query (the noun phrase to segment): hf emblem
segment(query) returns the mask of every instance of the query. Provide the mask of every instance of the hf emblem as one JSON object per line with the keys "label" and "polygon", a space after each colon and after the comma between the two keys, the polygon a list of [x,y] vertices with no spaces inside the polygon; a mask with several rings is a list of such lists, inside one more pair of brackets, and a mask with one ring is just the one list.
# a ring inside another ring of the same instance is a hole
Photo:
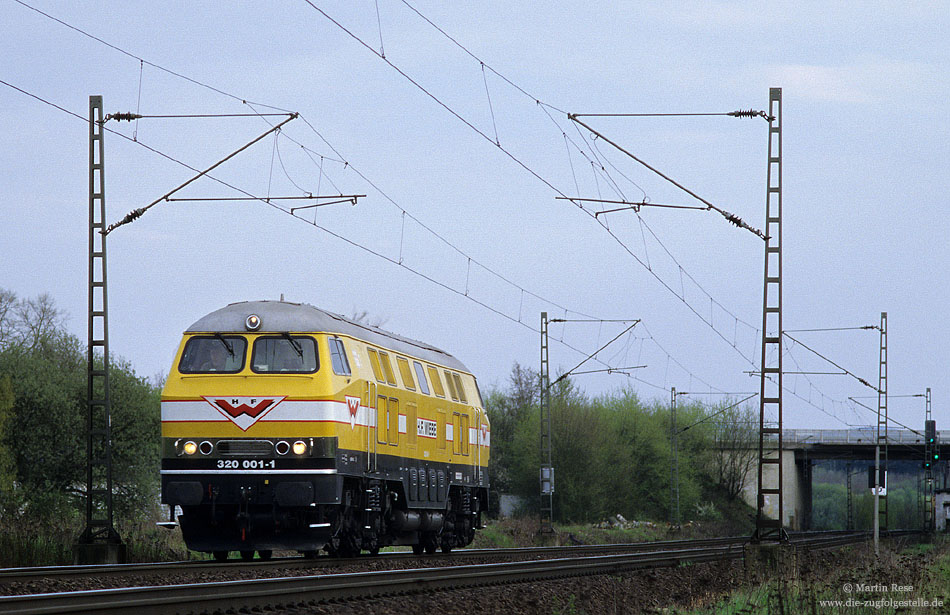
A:
{"label": "hf emblem", "polygon": [[245,396],[223,397],[216,397],[202,396],[205,400],[240,428],[245,431],[284,400],[287,396],[275,397],[251,397]]}

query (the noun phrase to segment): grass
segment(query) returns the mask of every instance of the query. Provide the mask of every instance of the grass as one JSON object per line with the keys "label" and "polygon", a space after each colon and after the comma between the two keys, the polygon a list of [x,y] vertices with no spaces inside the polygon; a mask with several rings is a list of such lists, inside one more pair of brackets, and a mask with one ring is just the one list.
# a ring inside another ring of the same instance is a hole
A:
{"label": "grass", "polygon": [[[57,527],[47,526],[34,527],[16,526],[5,529],[0,535],[0,568],[16,567],[66,565],[73,564],[73,547],[83,529],[83,523],[78,518],[65,521]],[[199,556],[188,551],[183,542],[180,531],[172,531],[155,526],[154,520],[148,519],[130,523],[119,523],[116,529],[126,546],[128,562],[149,562],[194,559]]]}
{"label": "grass", "polygon": [[[806,585],[791,582],[779,583],[772,582],[736,592],[712,605],[697,609],[670,609],[668,613],[679,615],[764,615],[776,613],[826,615],[853,614],[894,615],[906,613],[923,614],[946,613],[950,604],[950,540],[939,536],[931,543],[925,543],[906,548],[899,554],[891,554],[892,560],[897,562],[906,557],[930,557],[930,561],[912,583],[913,591],[897,592],[878,590],[861,591],[854,586],[862,582],[887,584],[888,579],[898,578],[894,568],[878,570],[857,568],[834,581],[818,582]],[[854,583],[840,582],[842,578],[853,579]],[[935,601],[940,601],[943,605],[937,606]]]}
{"label": "grass", "polygon": [[568,597],[567,602],[562,609],[556,597],[554,601],[555,603],[554,610],[552,611],[552,615],[586,615],[586,611],[579,608],[576,604],[576,599],[573,594]]}
{"label": "grass", "polygon": [[539,521],[535,518],[507,518],[496,520],[490,520],[485,528],[477,532],[471,548],[505,548],[580,544],[615,544],[670,539],[666,527],[644,525],[627,529],[615,528],[601,528],[588,525],[555,525],[555,534],[539,534]]}

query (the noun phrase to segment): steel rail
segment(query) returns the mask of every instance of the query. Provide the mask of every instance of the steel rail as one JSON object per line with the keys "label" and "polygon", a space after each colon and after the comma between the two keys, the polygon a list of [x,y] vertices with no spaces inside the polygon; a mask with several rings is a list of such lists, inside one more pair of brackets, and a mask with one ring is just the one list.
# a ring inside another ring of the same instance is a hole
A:
{"label": "steel rail", "polygon": [[321,557],[315,558],[293,557],[249,561],[233,560],[222,562],[207,560],[195,560],[155,563],[37,567],[0,569],[0,590],[5,585],[39,579],[67,579],[85,576],[110,577],[147,574],[166,574],[179,571],[184,572],[241,571],[250,569],[285,568],[318,568],[357,564],[373,559],[385,561],[400,561],[410,559],[463,559],[492,557],[543,556],[561,555],[566,556],[588,553],[618,553],[665,549],[679,549],[691,547],[739,544],[747,540],[745,536],[707,539],[660,541],[637,543],[482,549],[461,549],[448,553],[417,555],[410,552],[393,552],[380,554],[374,558],[363,556],[356,558],[339,558]]}
{"label": "steel rail", "polygon": [[[724,544],[689,549],[561,558],[434,568],[215,582],[184,585],[161,586],[0,597],[0,612],[21,615],[35,615],[57,613],[116,613],[133,609],[138,614],[257,608],[270,607],[283,608],[321,603],[332,600],[349,600],[481,586],[615,573],[634,569],[676,566],[685,562],[696,563],[734,559],[743,556],[745,544]],[[823,548],[868,540],[867,532],[803,537],[791,543],[803,548]]]}
{"label": "steel rail", "polygon": [[674,566],[684,561],[698,562],[736,558],[742,556],[742,548],[733,546],[615,555],[607,555],[433,568],[220,582],[0,597],[0,612],[12,615],[30,615],[91,612],[104,613],[134,612],[138,614],[213,611],[270,607],[281,608],[338,600],[349,600],[442,590],[613,573],[637,568]]}
{"label": "steel rail", "polygon": [[[291,557],[249,561],[231,560],[223,562],[207,560],[193,560],[170,562],[97,565],[75,565],[0,569],[0,588],[17,583],[51,579],[64,580],[92,575],[100,579],[136,575],[162,575],[178,572],[234,572],[275,568],[329,568],[366,562],[372,559],[386,562],[425,558],[439,561],[446,558],[456,559],[552,556],[562,557],[596,553],[627,553],[651,550],[678,549],[739,544],[749,541],[747,536],[735,536],[706,539],[688,539],[631,543],[534,547],[472,549],[461,549],[448,553],[418,555],[408,552],[383,553],[375,557],[341,558],[320,557],[316,558]],[[790,533],[794,537],[818,537],[844,533],[840,531]]]}

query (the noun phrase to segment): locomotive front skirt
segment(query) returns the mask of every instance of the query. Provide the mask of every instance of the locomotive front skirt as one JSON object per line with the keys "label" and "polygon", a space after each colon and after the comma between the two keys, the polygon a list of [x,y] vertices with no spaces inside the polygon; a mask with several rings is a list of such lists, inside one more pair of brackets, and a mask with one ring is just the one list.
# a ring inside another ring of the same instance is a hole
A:
{"label": "locomotive front skirt", "polygon": [[311,556],[323,548],[335,555],[352,555],[390,545],[411,545],[416,552],[447,551],[470,543],[487,507],[490,427],[475,380],[462,363],[442,350],[303,304],[263,301],[231,304],[200,319],[186,330],[162,394],[162,502],[172,509],[169,525],[180,524],[185,542],[191,550],[211,552],[221,560],[232,551],[269,557],[273,549],[296,550]]}

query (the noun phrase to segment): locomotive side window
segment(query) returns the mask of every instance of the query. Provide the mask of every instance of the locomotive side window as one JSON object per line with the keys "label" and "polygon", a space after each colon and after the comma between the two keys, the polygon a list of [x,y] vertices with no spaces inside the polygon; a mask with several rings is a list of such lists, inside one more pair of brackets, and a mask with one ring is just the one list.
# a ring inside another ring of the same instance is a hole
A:
{"label": "locomotive side window", "polygon": [[453,401],[458,401],[458,395],[455,389],[455,386],[451,374],[448,372],[443,370],[446,378],[447,387]]}
{"label": "locomotive side window", "polygon": [[429,395],[430,391],[426,379],[425,372],[422,365],[418,361],[414,361],[413,363],[417,378],[421,389],[424,394]]}
{"label": "locomotive side window", "polygon": [[186,374],[201,373],[237,373],[244,367],[247,343],[245,338],[238,336],[224,336],[219,334],[214,336],[198,336],[190,338],[186,344],[178,368],[180,373]]}
{"label": "locomotive side window", "polygon": [[444,398],[445,396],[445,392],[443,387],[441,381],[439,374],[436,368],[432,366],[428,366],[428,371],[431,383],[436,396]]}
{"label": "locomotive side window", "polygon": [[379,353],[379,360],[386,378],[386,382],[394,387],[397,384],[388,353],[380,350]]}
{"label": "locomotive side window", "polygon": [[347,376],[351,375],[351,371],[346,354],[345,348],[341,339],[337,337],[329,337],[328,341],[330,352],[333,371],[337,374]]}
{"label": "locomotive side window", "polygon": [[305,336],[292,336],[288,334],[274,336],[263,336],[255,339],[252,356],[252,370],[257,373],[315,373],[318,368],[318,363],[315,340],[311,337]]}
{"label": "locomotive side window", "polygon": [[384,382],[382,371],[380,365],[379,356],[377,352],[373,348],[368,348],[368,353],[370,360],[375,379],[379,382]]}
{"label": "locomotive side window", "polygon": [[415,391],[415,385],[411,369],[407,359],[397,356],[396,359],[397,365],[405,388],[409,390]]}
{"label": "locomotive side window", "polygon": [[458,394],[459,398],[462,403],[468,403],[465,395],[464,390],[460,376],[456,373],[452,373],[451,376],[454,381],[456,390]]}

